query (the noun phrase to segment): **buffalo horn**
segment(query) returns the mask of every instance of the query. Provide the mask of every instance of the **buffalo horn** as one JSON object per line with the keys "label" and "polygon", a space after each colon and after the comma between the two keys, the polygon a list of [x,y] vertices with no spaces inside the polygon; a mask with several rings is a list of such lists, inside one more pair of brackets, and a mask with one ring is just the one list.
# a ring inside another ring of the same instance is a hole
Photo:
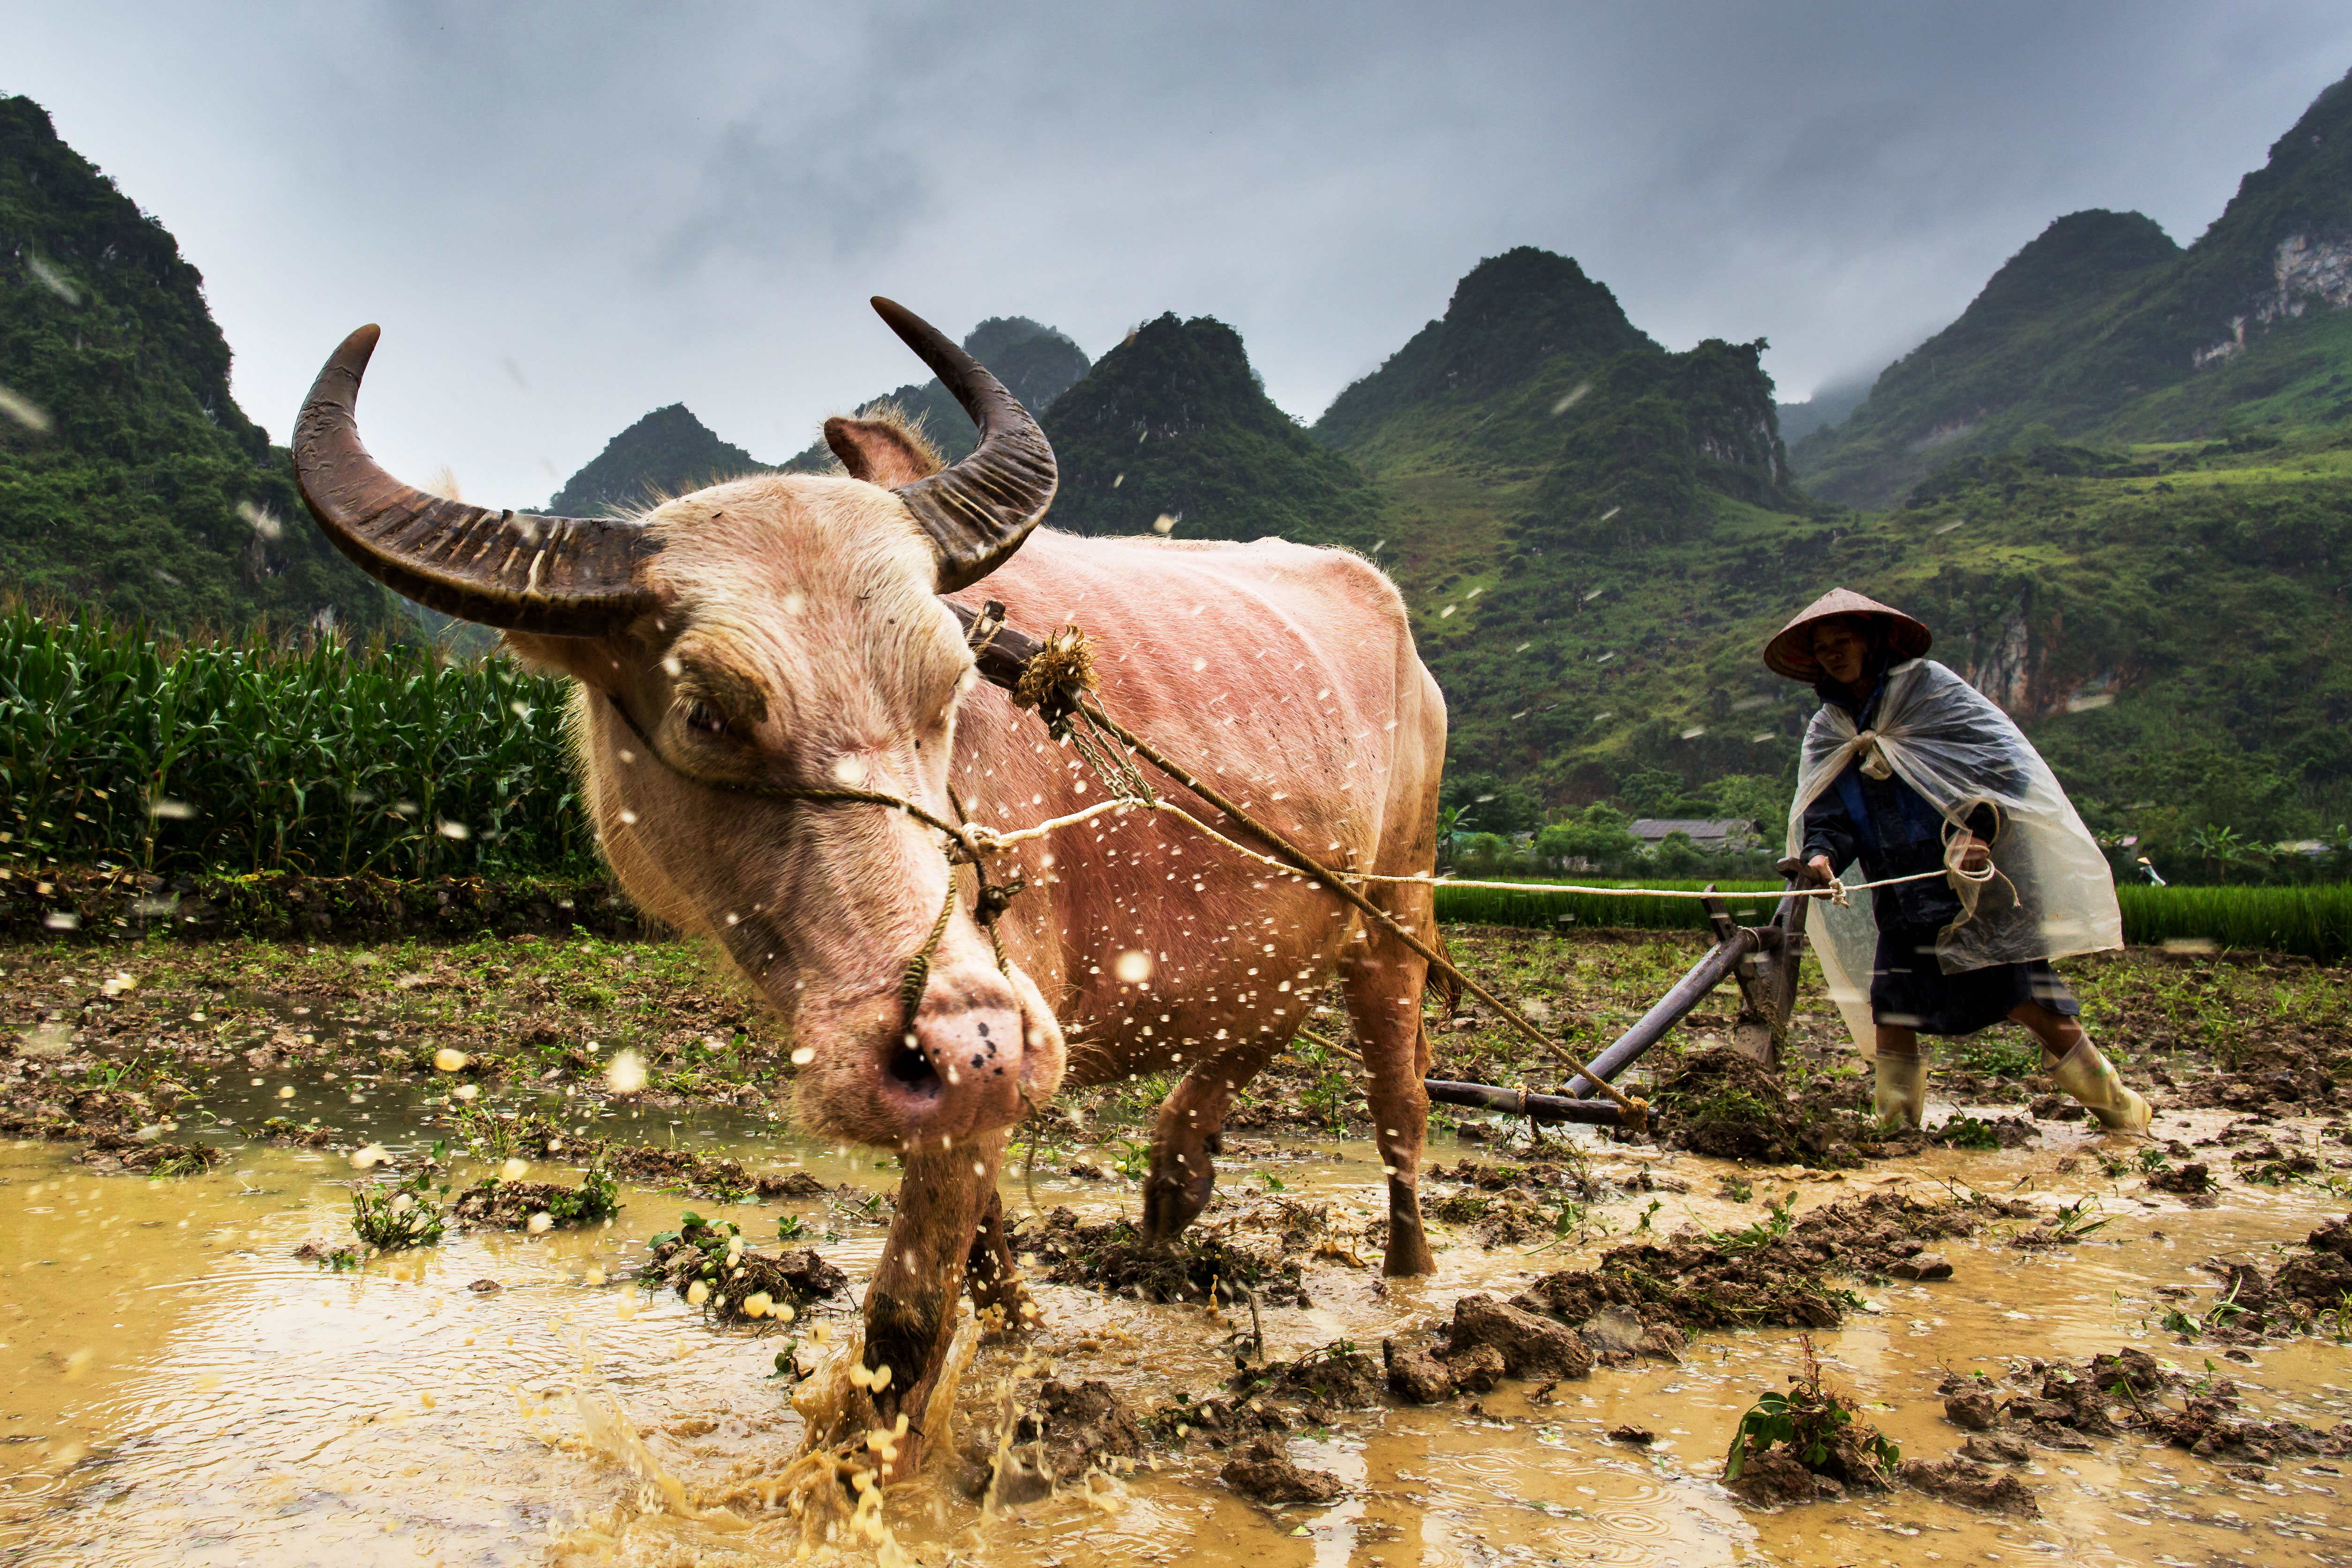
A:
{"label": "buffalo horn", "polygon": [[451,616],[497,628],[551,635],[589,636],[614,630],[654,604],[639,573],[656,548],[643,525],[623,520],[574,518],[488,510],[411,487],[376,465],[360,441],[354,416],[359,385],[381,331],[371,324],[351,333],[322,368],[302,407],[292,444],[297,481],[307,507],[333,545],[368,574],[411,600]]}
{"label": "buffalo horn", "polygon": [[886,322],[923,360],[979,427],[979,443],[971,454],[949,468],[896,489],[933,544],[939,559],[939,591],[951,592],[984,579],[1016,550],[1046,512],[1057,488],[1056,463],[1050,445],[1034,419],[995,377],[927,322],[889,299],[876,296],[871,303]]}

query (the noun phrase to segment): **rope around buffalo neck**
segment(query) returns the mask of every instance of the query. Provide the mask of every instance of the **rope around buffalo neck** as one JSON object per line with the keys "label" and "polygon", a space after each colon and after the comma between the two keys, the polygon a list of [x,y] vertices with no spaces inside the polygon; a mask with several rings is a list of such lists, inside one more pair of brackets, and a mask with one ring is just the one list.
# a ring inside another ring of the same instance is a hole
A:
{"label": "rope around buffalo neck", "polygon": [[[1097,687],[1089,640],[1072,623],[1050,638],[1026,664],[1012,694],[1016,706],[1036,708],[1054,738],[1070,743],[1113,798],[1024,829],[998,831],[972,826],[950,786],[950,801],[961,821],[951,824],[911,801],[884,792],[838,787],[715,784],[709,787],[766,798],[818,804],[873,804],[900,811],[947,835],[950,878],[947,897],[925,941],[904,968],[898,992],[909,1023],[952,915],[958,852],[973,865],[980,883],[974,917],[989,931],[1000,971],[1012,973],[995,922],[1024,884],[1020,879],[992,888],[983,858],[1109,812],[1139,809],[1171,814],[1234,852],[1271,868],[1308,877],[1310,888],[1328,888],[1595,1085],[1617,1104],[1634,1131],[1646,1128],[1648,1103],[1620,1090],[1561,1042],[1551,1039],[1508,1003],[1463,971],[1350,883],[1460,886],[1528,892],[1577,892],[1615,896],[1717,897],[1704,891],[1453,881],[1333,870],[1152,747],[1085,696]],[[1280,859],[1249,849],[1157,795],[1129,758],[1136,755],[1281,853]],[[1972,873],[1957,865],[1948,833],[1947,870],[1850,884],[1833,877],[1825,887],[1787,890],[1798,895],[1828,897],[1843,906],[1853,893],[1948,875],[1983,884],[2000,873],[1990,865]],[[978,654],[1003,629],[1001,611],[992,604],[972,626],[968,641]],[[683,777],[620,703],[607,693],[614,709],[654,758]]]}

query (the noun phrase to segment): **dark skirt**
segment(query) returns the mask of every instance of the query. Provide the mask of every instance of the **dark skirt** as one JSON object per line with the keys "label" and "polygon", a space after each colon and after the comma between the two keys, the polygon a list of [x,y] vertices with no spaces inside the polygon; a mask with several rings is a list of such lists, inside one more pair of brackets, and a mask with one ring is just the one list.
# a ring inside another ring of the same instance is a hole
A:
{"label": "dark skirt", "polygon": [[1870,997],[1875,1023],[1937,1036],[1969,1036],[2005,1019],[2016,1007],[2032,1000],[2066,1017],[2079,1014],[2081,1006],[2047,960],[2000,965],[1950,975],[1942,971],[1934,950],[1939,926],[1884,926],[1880,933]]}

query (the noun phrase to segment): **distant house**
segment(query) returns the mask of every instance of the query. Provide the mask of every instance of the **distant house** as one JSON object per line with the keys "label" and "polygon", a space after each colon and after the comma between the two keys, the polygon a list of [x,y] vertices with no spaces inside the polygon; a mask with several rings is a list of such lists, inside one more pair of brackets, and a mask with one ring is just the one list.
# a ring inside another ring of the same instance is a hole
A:
{"label": "distant house", "polygon": [[1752,819],[1637,819],[1629,824],[1629,831],[1647,848],[1654,849],[1676,831],[1686,835],[1698,850],[1715,852],[1740,852],[1753,848],[1761,841],[1762,825]]}

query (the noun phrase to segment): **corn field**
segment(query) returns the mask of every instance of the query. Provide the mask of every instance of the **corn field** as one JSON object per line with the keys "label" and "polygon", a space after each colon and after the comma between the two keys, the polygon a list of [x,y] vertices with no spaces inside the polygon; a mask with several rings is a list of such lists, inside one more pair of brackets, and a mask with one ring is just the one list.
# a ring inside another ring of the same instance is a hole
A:
{"label": "corn field", "polygon": [[307,648],[274,646],[261,635],[176,646],[92,616],[69,622],[19,608],[0,615],[0,862],[26,865],[110,865],[156,873],[299,871],[324,876],[366,872],[404,878],[593,870],[592,831],[577,800],[562,733],[563,683],[526,674],[505,659],[448,664],[420,650],[320,641]]}

